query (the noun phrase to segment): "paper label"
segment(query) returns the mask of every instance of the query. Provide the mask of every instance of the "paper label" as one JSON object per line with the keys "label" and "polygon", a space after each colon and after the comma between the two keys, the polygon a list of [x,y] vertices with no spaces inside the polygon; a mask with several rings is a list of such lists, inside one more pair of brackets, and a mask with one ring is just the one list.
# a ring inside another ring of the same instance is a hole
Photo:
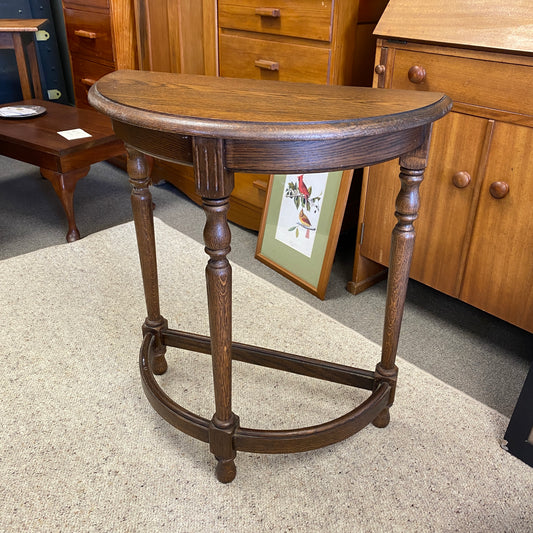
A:
{"label": "paper label", "polygon": [[78,129],[66,130],[57,132],[58,134],[62,136],[68,140],[72,140],[90,137],[93,136],[82,129],[80,128],[76,128]]}

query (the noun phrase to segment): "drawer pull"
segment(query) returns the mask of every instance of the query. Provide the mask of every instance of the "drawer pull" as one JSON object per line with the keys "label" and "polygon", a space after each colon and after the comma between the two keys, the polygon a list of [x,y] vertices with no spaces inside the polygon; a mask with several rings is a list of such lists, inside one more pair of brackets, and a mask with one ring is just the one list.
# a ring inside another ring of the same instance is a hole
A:
{"label": "drawer pull", "polygon": [[75,30],[74,33],[75,35],[83,38],[92,39],[96,39],[97,35],[95,32],[92,32],[84,30],[78,29],[80,30]]}
{"label": "drawer pull", "polygon": [[279,71],[279,63],[275,61],[266,60],[262,59],[259,59],[254,62],[255,66],[259,68],[264,70],[275,71]]}
{"label": "drawer pull", "polygon": [[381,64],[379,64],[375,66],[375,73],[381,76],[381,75],[385,74],[386,69],[385,65]]}
{"label": "drawer pull", "polygon": [[96,80],[88,78],[83,78],[80,80],[82,84],[88,87],[90,87],[96,83]]}
{"label": "drawer pull", "polygon": [[425,81],[426,75],[426,71],[423,67],[416,65],[414,65],[409,69],[408,74],[409,81],[415,84],[419,84]]}
{"label": "drawer pull", "polygon": [[509,190],[509,186],[506,182],[500,181],[496,181],[491,184],[489,188],[490,194],[496,199],[502,199],[508,194]]}
{"label": "drawer pull", "polygon": [[282,15],[279,8],[260,7],[255,9],[255,14],[259,16],[265,17],[278,18]]}
{"label": "drawer pull", "polygon": [[453,175],[452,180],[454,186],[461,189],[466,187],[470,184],[471,180],[471,177],[469,173],[465,171],[459,171]]}

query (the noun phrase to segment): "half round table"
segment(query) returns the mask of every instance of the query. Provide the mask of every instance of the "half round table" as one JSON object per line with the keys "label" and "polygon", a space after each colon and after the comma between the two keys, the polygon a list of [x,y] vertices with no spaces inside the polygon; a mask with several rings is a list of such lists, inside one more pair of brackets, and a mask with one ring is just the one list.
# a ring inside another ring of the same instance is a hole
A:
{"label": "half round table", "polygon": [[[439,93],[303,84],[137,71],[116,71],[101,78],[90,90],[89,101],[95,108],[111,117],[116,135],[125,142],[128,153],[128,173],[133,187],[132,202],[147,309],[140,355],[141,378],[146,397],[161,416],[178,429],[208,444],[217,461],[216,474],[221,483],[234,480],[236,452],[285,453],[312,450],[343,440],[371,423],[382,428],[389,423],[389,408],[393,405],[398,370],[395,362],[415,234],[413,225],[419,208],[419,188],[427,161],[432,123],[450,111],[451,99]],[[286,173],[307,173],[353,169],[400,157],[400,189],[396,203],[397,223],[393,232],[381,359],[374,370],[365,370],[232,341],[231,302],[230,230],[226,219],[235,172]],[[204,230],[205,250],[209,256],[206,271],[210,336],[206,336],[170,329],[160,310],[149,168],[151,160],[148,156],[193,165],[197,195],[201,196],[206,217]],[[367,399],[343,416],[320,425],[289,430],[267,430],[242,427],[232,408],[232,360],[238,360],[369,390]],[[165,373],[167,346],[211,354],[214,382],[215,413],[210,421],[177,404],[161,388],[153,375]]]}

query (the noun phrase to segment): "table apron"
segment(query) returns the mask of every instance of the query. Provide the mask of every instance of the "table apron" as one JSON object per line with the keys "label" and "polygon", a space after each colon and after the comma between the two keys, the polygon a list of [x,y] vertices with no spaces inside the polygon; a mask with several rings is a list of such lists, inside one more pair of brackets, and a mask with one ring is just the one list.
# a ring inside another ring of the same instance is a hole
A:
{"label": "table apron", "polygon": [[423,144],[427,133],[427,128],[423,126],[412,129],[365,137],[354,137],[336,140],[318,141],[264,141],[242,140],[225,140],[225,167],[231,171],[272,173],[277,172],[288,173],[315,172],[353,169],[376,164],[392,159],[416,149]]}
{"label": "table apron", "polygon": [[158,131],[144,128],[128,124],[117,120],[113,120],[113,127],[115,134],[127,144],[148,155],[171,162],[181,163],[192,165],[193,160],[192,137],[175,133]]}
{"label": "table apron", "polygon": [[[227,170],[234,172],[289,173],[333,171],[358,168],[372,165],[392,159],[416,149],[423,144],[427,133],[427,126],[420,126],[411,129],[370,136],[331,140],[303,141],[299,140],[291,141],[240,140],[228,139],[224,140],[224,165]],[[171,162],[189,164],[193,164],[193,140],[191,136],[142,128],[114,120],[113,127],[116,135],[129,145],[148,155]]]}

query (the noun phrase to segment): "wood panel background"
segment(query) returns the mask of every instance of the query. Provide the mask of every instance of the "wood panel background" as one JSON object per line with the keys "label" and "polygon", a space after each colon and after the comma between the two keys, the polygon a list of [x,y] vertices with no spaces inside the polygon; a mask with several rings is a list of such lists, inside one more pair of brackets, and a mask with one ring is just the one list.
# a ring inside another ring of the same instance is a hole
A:
{"label": "wood panel background", "polygon": [[[135,15],[137,23],[137,34],[139,65],[140,69],[153,71],[216,75],[218,70],[218,62],[216,12],[216,0],[201,0],[193,2],[186,0],[135,0]],[[198,39],[199,34],[202,38],[200,47]]]}

